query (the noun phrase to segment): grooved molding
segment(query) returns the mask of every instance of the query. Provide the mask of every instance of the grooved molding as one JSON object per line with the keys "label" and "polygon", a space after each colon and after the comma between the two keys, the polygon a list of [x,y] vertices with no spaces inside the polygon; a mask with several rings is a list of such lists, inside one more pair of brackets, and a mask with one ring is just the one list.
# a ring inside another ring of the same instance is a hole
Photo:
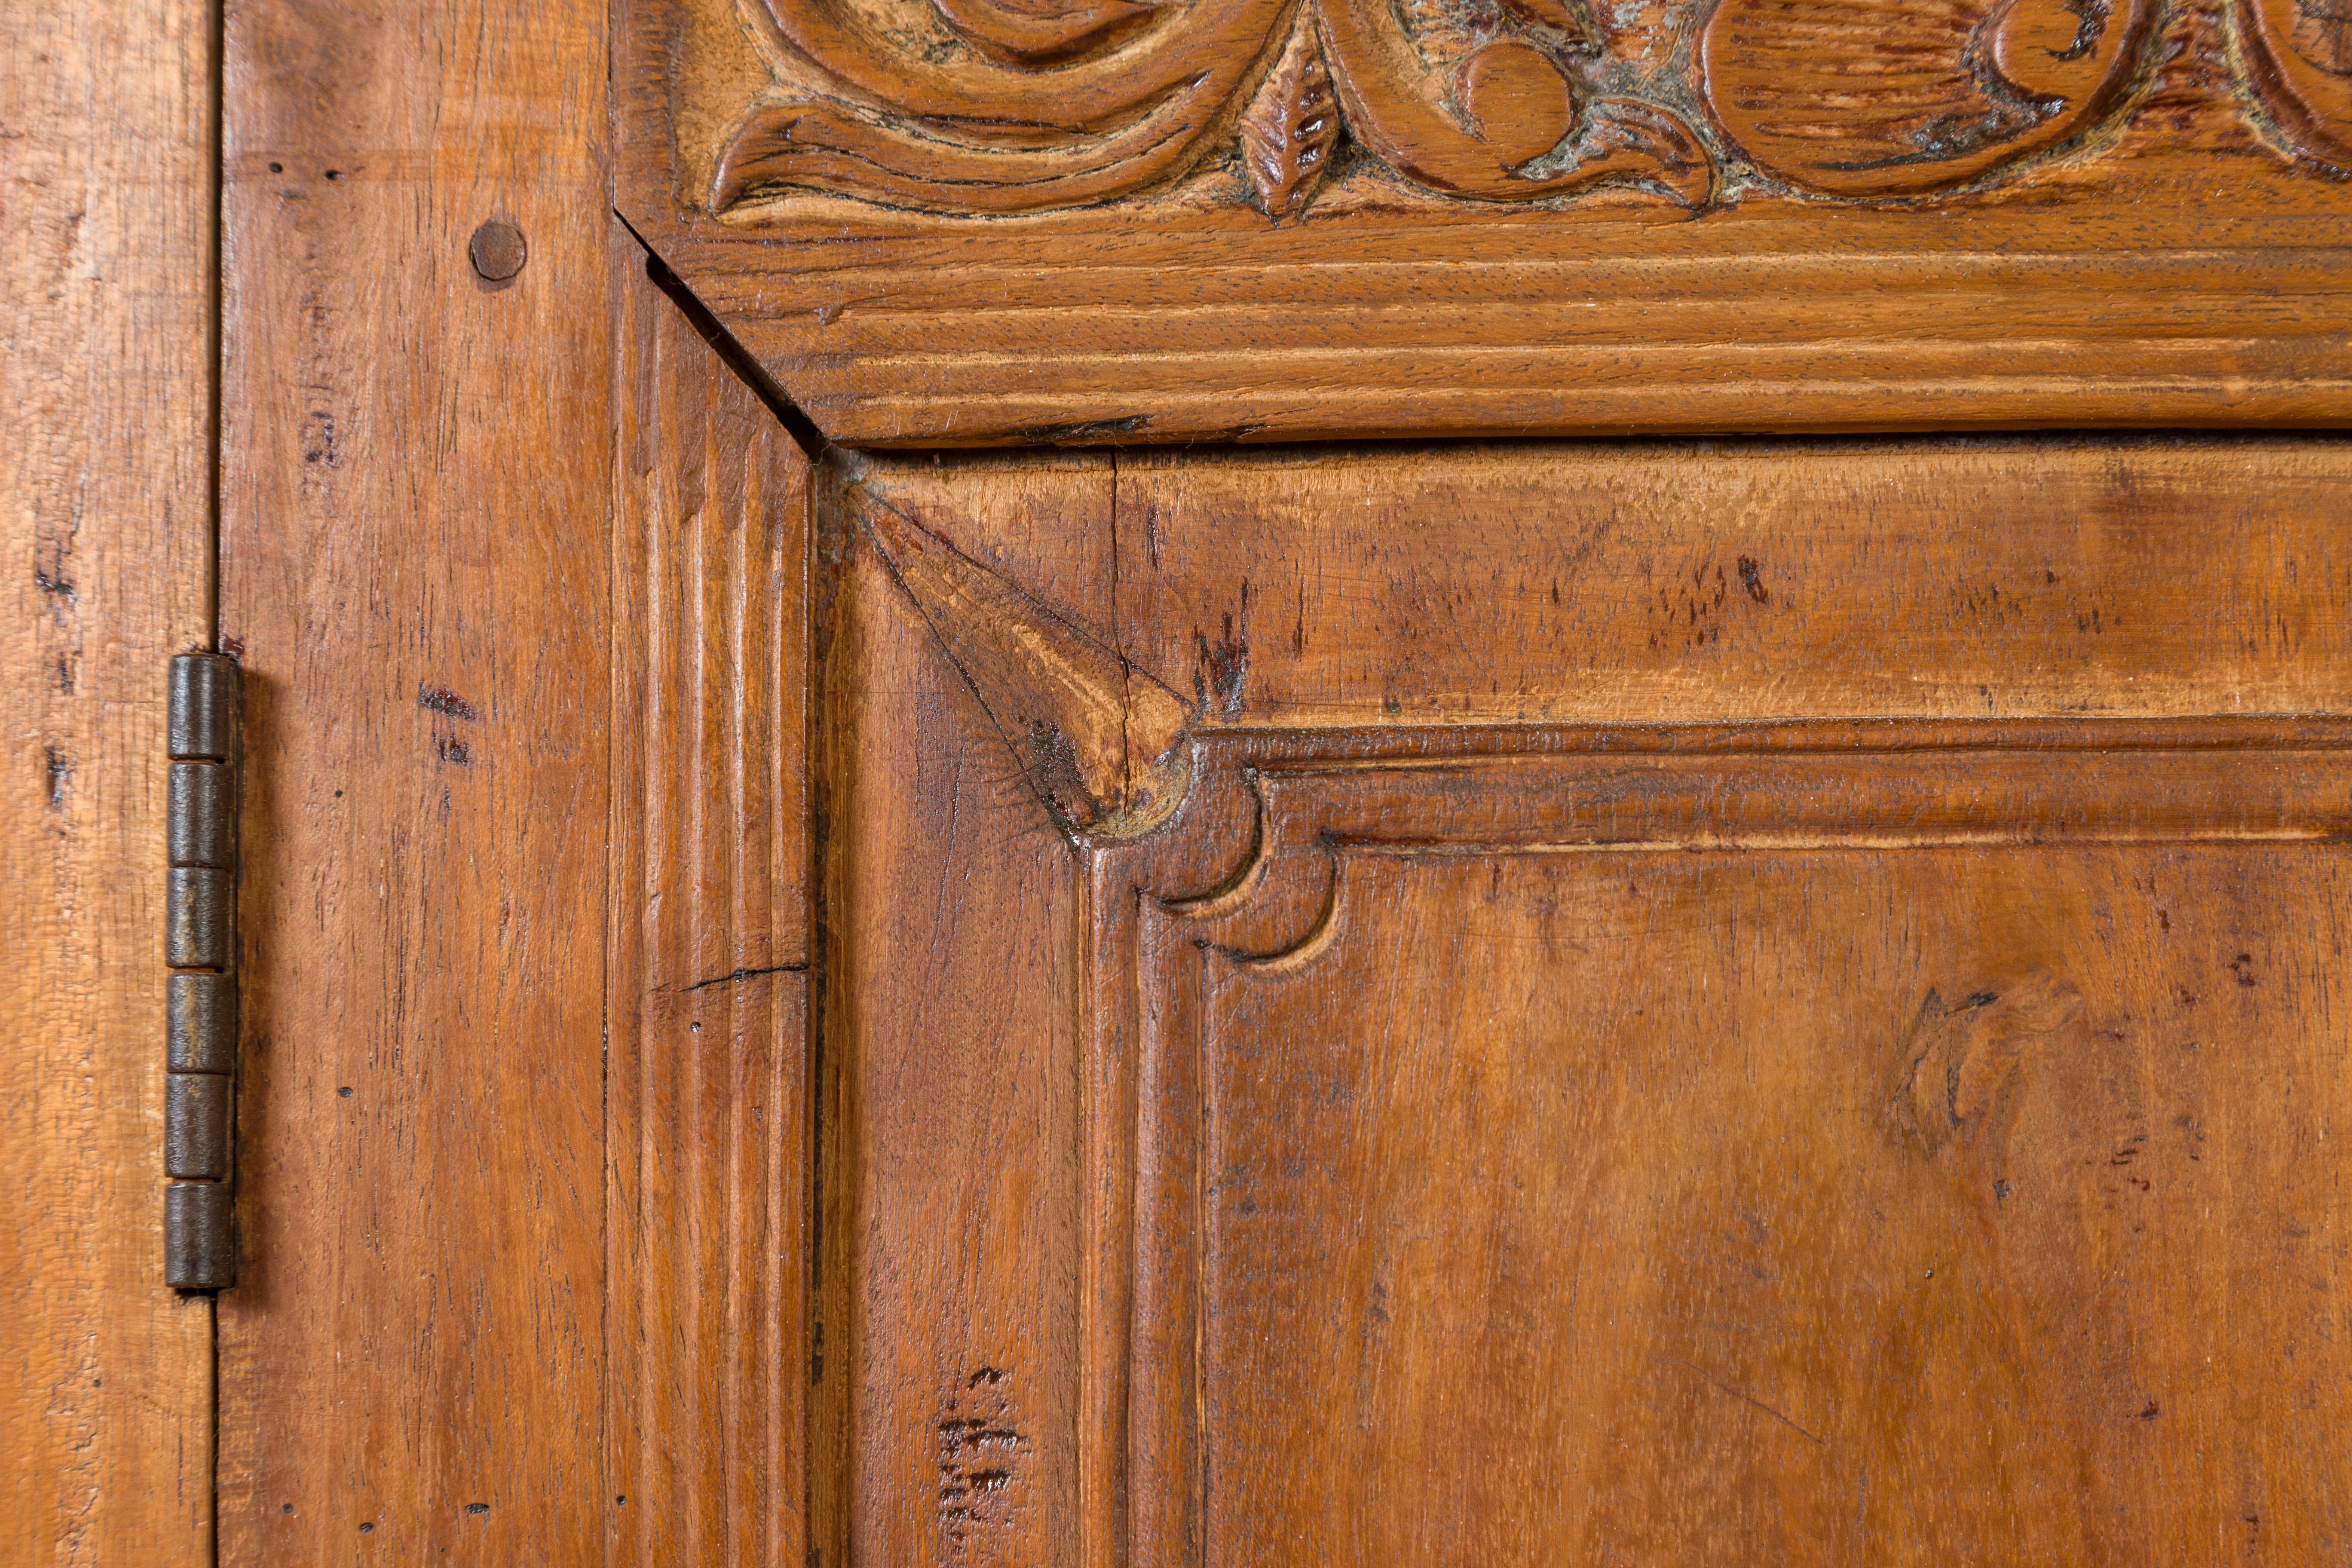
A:
{"label": "grooved molding", "polygon": [[781,387],[834,439],[876,447],[1454,435],[2343,423],[2348,402],[2343,222],[2352,210],[2352,36],[2323,0],[1746,0],[1610,6],[1556,0],[625,0],[619,64],[623,213]]}

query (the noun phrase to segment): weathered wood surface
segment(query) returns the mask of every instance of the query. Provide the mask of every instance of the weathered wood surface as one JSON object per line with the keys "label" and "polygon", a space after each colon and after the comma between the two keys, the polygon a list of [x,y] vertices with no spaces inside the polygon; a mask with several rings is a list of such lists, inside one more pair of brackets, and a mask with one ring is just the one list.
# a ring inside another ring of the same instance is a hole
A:
{"label": "weathered wood surface", "polygon": [[[927,1563],[1780,1562],[2319,1561],[2339,1549],[2352,1458],[2328,1393],[2347,1374],[2340,1128],[2352,1110],[2352,1040],[2331,978],[2344,951],[2352,564],[2339,548],[2345,442],[2172,439],[1672,448],[1570,447],[847,463],[823,501],[831,595],[820,629],[825,903],[814,1542],[827,1558]],[[1107,770],[1126,743],[1100,704],[1147,713],[1162,689],[1190,699],[1185,795],[1156,832],[1100,834],[1059,807],[1002,713]],[[1108,659],[967,668],[1014,631],[940,625],[955,613],[1043,626]],[[949,549],[1003,589],[927,600],[901,567],[907,549]]]}
{"label": "weathered wood surface", "polygon": [[619,479],[614,539],[613,874],[608,974],[606,1439],[613,1563],[703,1563],[804,1568],[811,1214],[806,1033],[810,920],[806,620],[810,464],[783,426],[649,274],[642,247],[617,234]]}
{"label": "weathered wood surface", "polygon": [[[345,1560],[593,1563],[604,1551],[604,1009],[611,527],[614,463],[604,14],[595,8],[402,3],[319,7],[274,3],[227,14],[222,632],[248,670],[242,1280],[220,1307],[222,1560],[244,1564]],[[468,258],[473,235],[499,220],[520,231],[528,260],[510,279],[485,279]]]}
{"label": "weathered wood surface", "polygon": [[617,12],[618,199],[629,219],[829,436],[861,446],[1446,436],[2344,423],[2352,416],[2343,224],[2352,213],[2352,107],[2329,9],[2315,0],[2123,0],[2085,6],[2052,0],[1744,0],[1595,8],[1545,0],[1247,0],[1160,6],[869,0],[628,0]]}
{"label": "weathered wood surface", "polygon": [[210,31],[205,6],[167,0],[103,6],[11,6],[0,11],[0,205],[10,250],[0,281],[0,535],[10,564],[0,625],[0,679],[14,704],[0,802],[0,869],[11,927],[0,975],[0,1144],[6,1218],[0,1244],[0,1562],[194,1565],[211,1561],[212,1303],[164,1288],[163,1241],[164,661],[209,642]]}

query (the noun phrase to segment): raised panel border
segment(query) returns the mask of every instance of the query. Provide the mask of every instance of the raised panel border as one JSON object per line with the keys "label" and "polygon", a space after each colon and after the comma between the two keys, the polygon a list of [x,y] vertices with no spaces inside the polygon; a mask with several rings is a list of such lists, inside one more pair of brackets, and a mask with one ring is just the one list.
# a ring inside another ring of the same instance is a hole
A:
{"label": "raised panel border", "polygon": [[2352,778],[2343,768],[2352,721],[2201,719],[2175,721],[1965,721],[1675,728],[1466,729],[1432,736],[1207,731],[1195,738],[1195,793],[1159,835],[1136,844],[1087,846],[1094,975],[1087,1021],[1087,1271],[1109,1287],[1087,1295],[1087,1474],[1098,1478],[1084,1523],[1091,1566],[1210,1561],[1203,1393],[1212,1350],[1206,996],[1212,964],[1277,978],[1307,971],[1348,935],[1347,867],[1358,857],[1749,853],[1847,848],[1885,853],[1970,847],[2339,845],[2352,836]]}

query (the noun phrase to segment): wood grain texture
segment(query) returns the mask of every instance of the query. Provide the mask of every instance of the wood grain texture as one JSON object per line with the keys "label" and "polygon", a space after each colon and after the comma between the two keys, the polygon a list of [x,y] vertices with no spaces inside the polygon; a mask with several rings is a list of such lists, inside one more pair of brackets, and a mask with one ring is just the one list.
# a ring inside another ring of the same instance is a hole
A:
{"label": "wood grain texture", "polygon": [[608,1563],[804,1565],[810,1219],[806,1036],[809,879],[806,613],[810,466],[791,436],[654,279],[634,238],[615,236],[621,458],[614,548],[614,897],[609,952],[607,1464],[612,1503]]}
{"label": "wood grain texture", "polygon": [[[906,1563],[1374,1563],[2317,1561],[2338,1551],[2352,1465],[2325,1394],[2342,1377],[2344,1209],[2331,1154],[2352,1097],[2333,970],[2344,942],[2348,569],[2334,547],[2347,447],[2329,439],[2171,439],[1169,455],[857,462],[830,502],[831,639],[821,641],[828,839],[820,1469],[824,1550]],[[1068,839],[954,657],[958,636],[915,614],[856,512],[886,505],[1192,700],[1190,793],[1155,834]]]}
{"label": "wood grain texture", "polygon": [[[602,1554],[609,1501],[601,1438],[604,968],[613,479],[604,15],[518,5],[266,5],[236,8],[227,18],[222,627],[247,668],[244,1279],[221,1310],[223,1560],[306,1564],[343,1560],[579,1563]],[[503,285],[476,274],[468,237],[492,219],[521,231],[529,261]]]}
{"label": "wood grain texture", "polygon": [[0,626],[0,674],[16,704],[0,805],[0,866],[13,929],[0,989],[1,1146],[7,1150],[0,1265],[0,1562],[194,1565],[211,1561],[212,1303],[163,1285],[163,927],[166,659],[210,643],[210,27],[205,5],[144,0],[118,6],[12,6],[0,13],[0,198],[12,253],[0,282],[0,529],[12,566]]}
{"label": "wood grain texture", "polygon": [[[2252,0],[2086,5],[1805,0],[1590,10],[1464,4],[1161,6],[1051,67],[987,52],[926,4],[629,0],[618,45],[619,203],[633,224],[829,437],[861,447],[1618,433],[2342,424],[2347,416],[2344,184],[2324,73],[2264,76]],[[1313,47],[1339,114],[1312,183],[1271,163],[1267,132]],[[713,189],[737,136],[763,137],[770,179]]]}
{"label": "wood grain texture", "polygon": [[[2333,1554],[2352,1463],[2317,1392],[2340,1379],[2344,1206],[2302,1171],[2347,1114],[2342,1026],[2323,975],[2345,941],[2340,752],[2096,752],[1657,761],[1624,771],[1518,765],[1341,769],[1312,783],[1266,769],[1269,818],[1323,788],[1322,844],[1286,832],[1333,880],[1325,911],[1265,956],[1195,928],[1161,943],[1146,994],[1201,995],[1189,1018],[1146,1037],[1146,1061],[1199,1053],[1202,1454],[1196,1481],[1208,1562],[1536,1563],[1622,1554],[1671,1562],[2193,1559],[2209,1542],[2284,1563]],[[1154,1097],[1173,1140],[1188,1135],[1182,1102]]]}
{"label": "wood grain texture", "polygon": [[[1081,1276],[1077,1208],[1081,883],[1070,843],[1034,791],[1029,773],[836,489],[825,500],[829,600],[819,635],[825,931],[819,1105],[818,1379],[814,1394],[814,1543],[825,1562],[1018,1564],[1076,1562],[1080,1489],[1109,1482],[1079,1470],[1078,1301],[1099,1283]],[[1068,622],[1093,639],[1109,640],[1109,490],[1088,464],[1050,459],[1006,478],[1007,527],[949,540],[1030,598],[1071,608]],[[986,939],[967,942],[958,910],[989,907]],[[934,531],[960,520],[916,513]]]}
{"label": "wood grain texture", "polygon": [[[1119,458],[1120,619],[1129,657],[1188,693],[1215,723],[1256,725],[1829,719],[2336,712],[2352,703],[2352,642],[2336,613],[2352,564],[2338,541],[2335,498],[2352,450],[2339,440],[2145,438],[2096,446],[2027,439],[1717,447],[1454,447],[1372,464],[1308,450],[1212,465],[1165,453]],[[1429,624],[1429,603],[1465,605],[1459,628]]]}

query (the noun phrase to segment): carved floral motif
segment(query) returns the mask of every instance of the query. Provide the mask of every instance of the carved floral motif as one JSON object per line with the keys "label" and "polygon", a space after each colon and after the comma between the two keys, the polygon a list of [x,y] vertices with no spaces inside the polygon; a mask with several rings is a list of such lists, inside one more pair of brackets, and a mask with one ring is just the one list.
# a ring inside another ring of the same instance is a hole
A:
{"label": "carved floral motif", "polygon": [[[1507,203],[1559,195],[1610,181],[1642,181],[1690,203],[1706,199],[1714,169],[1689,125],[1669,108],[1592,91],[1571,79],[1596,42],[1559,0],[1518,0],[1482,20],[1466,58],[1434,61],[1390,0],[1172,0],[1149,6],[1124,0],[934,0],[960,48],[943,59],[902,47],[903,33],[846,0],[764,0],[765,15],[792,48],[825,69],[856,100],[808,99],[757,104],[725,146],[713,184],[716,209],[787,186],[832,191],[929,210],[1004,213],[1079,205],[1118,195],[1186,170],[1235,136],[1234,113],[1262,89],[1303,90],[1309,77],[1328,81],[1349,137],[1416,183],[1439,192]],[[1340,132],[1293,102],[1258,102],[1257,113],[1258,195],[1291,212],[1305,205]],[[1289,116],[1305,142],[1277,152],[1263,122]]]}
{"label": "carved floral motif", "polygon": [[[715,211],[797,188],[939,213],[1007,214],[1079,205],[1131,195],[1232,154],[1253,203],[1277,221],[1307,212],[1350,145],[1427,192],[1499,204],[1573,195],[1607,183],[1703,207],[1733,178],[1852,199],[1895,199],[1969,185],[2038,153],[2066,150],[2121,113],[2163,55],[2164,0],[1733,0],[1657,7],[1663,37],[1631,51],[1584,0],[740,0],[773,44],[823,72],[822,90],[780,89],[754,103],[724,141],[709,195]],[[2247,95],[2306,156],[2352,168],[2352,0],[2231,0]]]}

